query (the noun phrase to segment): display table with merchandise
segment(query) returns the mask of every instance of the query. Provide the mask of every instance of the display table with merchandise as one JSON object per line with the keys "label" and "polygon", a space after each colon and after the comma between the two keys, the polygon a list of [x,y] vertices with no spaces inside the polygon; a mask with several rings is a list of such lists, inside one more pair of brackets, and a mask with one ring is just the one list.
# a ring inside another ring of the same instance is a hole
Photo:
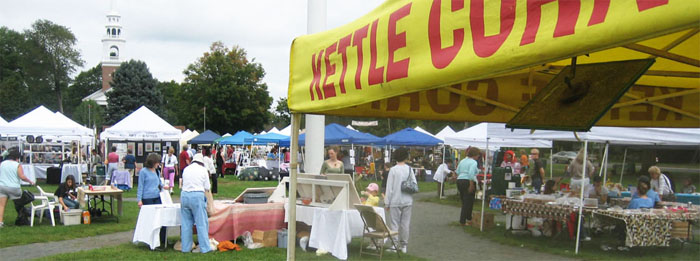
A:
{"label": "display table with merchandise", "polygon": [[[671,232],[673,228],[672,226],[674,222],[683,222],[696,221],[700,220],[700,214],[697,209],[692,209],[688,210],[681,207],[676,209],[617,209],[597,210],[592,213],[597,218],[602,217],[611,218],[623,221],[626,227],[625,238],[625,245],[629,247],[644,246],[669,246],[672,236]],[[690,233],[690,228],[687,233]]]}
{"label": "display table with merchandise", "polygon": [[243,204],[228,200],[214,200],[214,213],[209,215],[209,236],[219,241],[234,240],[247,231],[252,233],[255,230],[261,230],[265,231],[272,230],[277,230],[286,227],[284,219],[284,203]]}
{"label": "display table with merchandise", "polygon": [[[111,216],[117,217],[117,222],[120,215],[121,217],[123,213],[122,206],[122,197],[123,191],[119,189],[109,186],[93,186],[93,190],[87,189],[84,187],[78,187],[78,196],[80,208],[84,209],[86,208],[93,214],[98,212],[100,213],[107,213]],[[113,202],[115,198],[117,202],[118,217],[113,212]],[[110,197],[109,201],[104,200],[106,195]],[[108,212],[105,206],[107,203],[110,207]],[[101,209],[98,208],[101,202]],[[87,203],[86,200],[86,195],[87,197]]]}

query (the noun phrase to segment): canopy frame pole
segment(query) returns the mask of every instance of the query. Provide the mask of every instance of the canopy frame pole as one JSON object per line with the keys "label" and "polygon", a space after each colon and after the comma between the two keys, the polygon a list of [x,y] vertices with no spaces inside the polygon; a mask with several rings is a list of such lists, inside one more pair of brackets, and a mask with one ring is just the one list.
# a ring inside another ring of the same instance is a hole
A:
{"label": "canopy frame pole", "polygon": [[623,159],[622,167],[621,169],[620,182],[618,183],[622,184],[624,173],[626,162],[626,157],[628,148],[625,148]]}
{"label": "canopy frame pole", "polygon": [[609,141],[606,141],[606,143],[604,151],[603,159],[601,162],[601,166],[598,177],[599,176],[603,175],[603,185],[607,184],[606,183],[607,177],[607,170],[609,151]]}
{"label": "canopy frame pole", "polygon": [[588,152],[587,154],[588,144],[588,140],[584,140],[584,152],[582,172],[583,176],[581,180],[582,181],[580,193],[579,197],[580,197],[579,207],[577,220],[576,241],[575,254],[579,253],[580,238],[580,234],[582,223],[582,214],[584,198],[584,190],[586,186],[584,183],[586,177],[585,176],[587,164],[587,160]]}
{"label": "canopy frame pole", "polygon": [[[440,188],[439,199],[442,199],[444,195],[443,196],[444,184],[445,180],[446,182],[446,177],[444,177],[441,182]],[[445,164],[445,158],[446,146],[447,145],[443,144],[442,162],[442,164]],[[438,173],[433,173],[433,175],[436,175]]]}
{"label": "canopy frame pole", "polygon": [[550,172],[550,179],[553,179],[553,148],[550,148],[550,158],[549,162]]}
{"label": "canopy frame pole", "polygon": [[486,140],[486,150],[484,168],[484,175],[482,181],[483,181],[482,194],[482,201],[480,224],[480,231],[483,232],[484,214],[485,206],[486,190],[487,182],[487,178],[489,162],[488,157],[489,159],[489,139],[491,139],[487,137]]}
{"label": "canopy frame pole", "polygon": [[291,117],[292,121],[292,134],[290,140],[291,159],[290,160],[290,184],[288,202],[288,213],[289,217],[288,222],[288,236],[291,235],[291,239],[287,241],[287,260],[291,261],[295,260],[296,240],[295,242],[296,234],[296,202],[297,186],[298,158],[297,152],[299,148],[298,145],[299,128],[301,117],[301,115],[297,113],[292,113]]}

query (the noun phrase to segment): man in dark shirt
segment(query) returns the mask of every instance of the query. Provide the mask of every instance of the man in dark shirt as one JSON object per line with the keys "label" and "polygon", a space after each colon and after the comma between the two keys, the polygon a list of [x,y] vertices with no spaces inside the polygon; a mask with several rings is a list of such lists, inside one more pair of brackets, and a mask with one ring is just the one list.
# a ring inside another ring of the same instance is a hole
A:
{"label": "man in dark shirt", "polygon": [[530,159],[528,173],[532,181],[532,185],[535,190],[537,194],[539,194],[543,183],[545,173],[543,164],[539,157],[539,149],[531,149]]}
{"label": "man in dark shirt", "polygon": [[126,155],[122,158],[123,164],[124,162],[124,167],[130,174],[129,186],[133,188],[133,181],[135,173],[135,166],[136,160],[131,149],[127,149],[127,155]]}
{"label": "man in dark shirt", "polygon": [[[179,173],[176,173],[176,177],[175,178],[176,180],[181,180],[181,178],[182,173],[185,168],[186,167],[190,164],[191,160],[189,156],[188,150],[188,146],[184,145],[186,146],[183,146],[182,151],[179,155],[179,162],[178,160],[179,168]],[[181,187],[183,186],[182,185],[181,181],[179,182]]]}

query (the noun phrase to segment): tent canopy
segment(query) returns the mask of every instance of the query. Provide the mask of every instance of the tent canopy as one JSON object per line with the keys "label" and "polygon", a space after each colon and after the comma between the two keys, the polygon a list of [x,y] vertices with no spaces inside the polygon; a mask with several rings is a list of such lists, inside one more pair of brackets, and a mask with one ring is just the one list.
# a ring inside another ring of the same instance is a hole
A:
{"label": "tent canopy", "polygon": [[[383,139],[380,138],[368,133],[364,133],[344,127],[336,123],[332,123],[325,126],[325,145],[341,145],[345,144],[366,145],[374,144],[379,145],[383,144]],[[299,137],[299,146],[305,146],[305,134],[301,134]],[[290,138],[288,138],[280,142],[280,146],[289,146],[290,142]]]}
{"label": "tent canopy", "polygon": [[3,125],[7,124],[8,123],[5,119],[0,116],[0,126]]}
{"label": "tent canopy", "polygon": [[[700,21],[700,1],[590,1],[569,5],[561,5],[557,12],[543,12],[558,4],[528,5],[525,0],[505,1],[500,5],[485,5],[472,1],[471,6],[452,6],[451,1],[385,1],[380,7],[351,23],[319,33],[297,37],[292,44],[288,106],[293,113],[313,113],[330,115],[480,122],[507,122],[574,57],[578,56],[578,64],[654,58],[656,62],[595,125],[602,126],[659,127],[700,127],[700,84],[697,80],[700,74],[700,36],[697,32]],[[344,52],[324,53],[331,47],[345,46],[346,35],[365,37],[377,47],[371,53],[366,43],[361,54],[353,44]],[[543,16],[534,23],[527,20],[535,14]]]}
{"label": "tent canopy", "polygon": [[250,133],[245,131],[239,131],[234,134],[235,135],[229,136],[224,138],[219,141],[219,144],[226,145],[244,145],[246,144],[244,140],[247,138],[253,137],[253,134]]}
{"label": "tent canopy", "polygon": [[207,130],[195,137],[191,138],[188,142],[188,144],[213,144],[215,140],[221,137],[221,136],[210,130]]}
{"label": "tent canopy", "polygon": [[578,140],[573,132],[564,131],[536,130],[533,134],[529,131],[519,130],[512,131],[501,124],[491,124],[488,128],[489,134],[498,137],[508,136],[514,139],[536,139],[566,141],[572,141],[587,140],[593,142],[617,144],[636,145],[700,145],[700,128],[639,128],[617,127],[594,127],[588,132],[577,132]]}
{"label": "tent canopy", "polygon": [[444,142],[428,134],[423,133],[410,128],[406,128],[399,131],[388,135],[383,138],[386,145],[401,146],[435,146]]}
{"label": "tent canopy", "polygon": [[471,146],[481,148],[486,148],[488,138],[488,150],[496,150],[501,147],[551,148],[552,144],[551,140],[530,138],[524,138],[520,136],[530,132],[529,130],[517,129],[512,133],[507,133],[499,130],[505,130],[505,124],[499,123],[481,123],[456,133],[445,138],[445,144],[449,145],[455,148],[463,149]]}
{"label": "tent canopy", "polygon": [[111,127],[104,130],[100,136],[102,140],[128,140],[132,141],[149,140],[172,141],[180,141],[181,131],[175,128],[160,117],[144,106],[142,106],[124,118]]}
{"label": "tent canopy", "polygon": [[280,143],[281,140],[288,140],[289,136],[271,132],[269,132],[265,134],[262,134],[244,138],[244,140],[245,144],[249,144],[253,143],[257,145],[261,145],[271,143]]}
{"label": "tent canopy", "polygon": [[86,141],[91,140],[94,135],[92,130],[82,126],[58,112],[54,113],[43,106],[39,106],[33,110],[4,125],[0,126],[0,133],[4,135],[16,135],[20,136],[31,135],[49,135],[59,137],[71,137],[74,139],[80,139]]}
{"label": "tent canopy", "polygon": [[419,126],[417,126],[413,129],[415,130],[422,133],[427,134],[433,137],[441,140],[444,141],[444,139],[437,138],[436,135],[434,135],[428,131],[424,129]]}
{"label": "tent canopy", "polygon": [[448,135],[449,136],[457,133],[448,125],[445,127],[439,132],[434,136],[437,136],[435,137],[444,141]]}

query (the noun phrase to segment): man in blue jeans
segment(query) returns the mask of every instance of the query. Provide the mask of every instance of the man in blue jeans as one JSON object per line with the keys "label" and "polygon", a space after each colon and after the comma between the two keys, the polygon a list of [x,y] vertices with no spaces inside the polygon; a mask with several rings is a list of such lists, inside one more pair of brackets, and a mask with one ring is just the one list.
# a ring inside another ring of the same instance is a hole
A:
{"label": "man in blue jeans", "polygon": [[197,249],[192,251],[193,238],[192,229],[193,223],[197,228],[197,233],[199,245],[199,252],[204,253],[212,251],[209,243],[208,230],[209,232],[208,215],[206,209],[206,200],[205,191],[209,191],[211,186],[208,172],[204,165],[203,154],[199,153],[194,156],[191,164],[183,170],[182,176],[181,209],[181,237],[182,247],[181,251],[185,253],[189,252],[198,252]]}

